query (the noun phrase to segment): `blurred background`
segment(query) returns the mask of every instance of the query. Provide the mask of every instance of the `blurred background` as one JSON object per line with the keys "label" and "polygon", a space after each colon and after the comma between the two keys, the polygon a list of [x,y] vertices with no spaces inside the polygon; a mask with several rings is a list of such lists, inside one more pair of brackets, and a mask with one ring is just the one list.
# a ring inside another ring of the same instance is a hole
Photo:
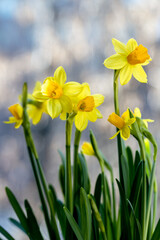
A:
{"label": "blurred background", "polygon": [[[119,88],[121,113],[128,107],[133,108],[140,107],[143,118],[155,119],[154,123],[149,123],[149,128],[160,146],[160,134],[159,130],[160,124],[160,41],[160,7],[159,0],[80,0],[37,0],[33,1],[27,0],[0,0],[0,116],[0,224],[13,234],[16,240],[28,239],[9,223],[8,217],[15,217],[5,193],[5,187],[8,186],[15,194],[21,205],[26,197],[33,207],[43,230],[43,224],[41,213],[39,209],[40,204],[30,163],[24,139],[22,128],[14,129],[14,125],[6,125],[2,122],[9,119],[10,114],[7,109],[11,105],[17,102],[24,82],[28,83],[29,92],[32,92],[35,82],[44,80],[47,76],[52,76],[57,66],[63,66],[67,74],[68,81],[89,82],[92,94],[99,93],[105,96],[104,104],[99,108],[104,117],[95,123],[90,123],[86,131],[82,133],[81,143],[89,139],[89,129],[91,128],[96,136],[100,147],[108,160],[113,165],[115,178],[118,178],[117,149],[116,140],[108,140],[115,132],[115,128],[107,122],[108,115],[114,111],[113,100],[113,70],[106,69],[103,64],[104,60],[115,52],[111,41],[113,37],[125,43],[131,38],[135,38],[138,43],[147,47],[153,60],[145,69],[148,75],[148,84],[141,84],[133,78],[128,84]],[[57,153],[57,149],[64,151],[65,138],[64,133],[65,123],[57,119],[52,120],[44,114],[40,123],[36,126],[32,126],[33,136],[47,180],[55,186],[58,197],[62,197],[58,179],[58,171],[60,163],[60,158]],[[91,180],[95,183],[96,177],[100,170],[96,159],[87,157],[88,166]],[[138,147],[135,140],[131,137],[126,143],[135,149]],[[160,165],[158,158],[156,171],[159,184],[160,182]],[[156,214],[160,217],[160,207]]]}

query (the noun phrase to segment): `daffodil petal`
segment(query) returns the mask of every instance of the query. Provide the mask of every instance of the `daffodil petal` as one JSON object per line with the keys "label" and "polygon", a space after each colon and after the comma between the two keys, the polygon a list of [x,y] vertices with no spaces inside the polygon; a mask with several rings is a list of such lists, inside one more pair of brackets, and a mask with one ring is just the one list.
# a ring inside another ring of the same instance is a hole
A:
{"label": "daffodil petal", "polygon": [[40,91],[36,91],[34,92],[33,92],[32,96],[38,100],[40,101],[44,101],[48,99],[48,97],[43,95],[42,94]]}
{"label": "daffodil petal", "polygon": [[135,79],[142,83],[147,83],[147,75],[144,70],[142,66],[139,64],[138,64],[134,66],[133,71],[133,75]]}
{"label": "daffodil petal", "polygon": [[9,117],[9,120],[7,121],[2,121],[6,124],[8,124],[15,123],[17,121],[15,117]]}
{"label": "daffodil petal", "polygon": [[66,120],[66,112],[62,112],[60,115],[60,119],[62,120]]}
{"label": "daffodil petal", "polygon": [[93,95],[92,95],[94,99],[95,107],[97,107],[103,103],[104,101],[104,96],[100,94],[95,94]]}
{"label": "daffodil petal", "polygon": [[119,134],[120,130],[116,132],[113,136],[109,138],[110,140],[114,138]]}
{"label": "daffodil petal", "polygon": [[14,127],[16,128],[16,129],[20,127],[23,121],[22,119],[16,122]]}
{"label": "daffodil petal", "polygon": [[69,82],[65,84],[63,88],[63,94],[70,97],[75,96],[77,96],[82,90],[82,85],[80,83],[74,82]]}
{"label": "daffodil petal", "polygon": [[86,115],[89,121],[94,122],[97,120],[97,114],[94,108],[93,111],[90,112],[86,112]]}
{"label": "daffodil petal", "polygon": [[136,40],[132,38],[128,40],[130,41],[127,42],[127,49],[129,50],[129,54],[130,53],[135,50],[135,49],[138,45]]}
{"label": "daffodil petal", "polygon": [[67,76],[65,71],[63,67],[61,66],[59,67],[58,67],[54,73],[54,81],[55,81],[61,86],[63,86],[67,79]]}
{"label": "daffodil petal", "polygon": [[136,120],[135,118],[130,118],[125,124],[125,126],[129,126],[133,124]]}
{"label": "daffodil petal", "polygon": [[113,55],[105,60],[104,63],[105,67],[109,68],[110,69],[120,69],[124,67],[127,63],[127,61],[126,57],[119,54],[114,54],[116,55]]}
{"label": "daffodil petal", "polygon": [[41,91],[41,87],[42,85],[40,81],[37,81],[34,88],[33,92]]}
{"label": "daffodil petal", "polygon": [[127,64],[127,65],[123,67],[120,71],[120,81],[121,85],[123,85],[127,84],[130,80],[132,76],[133,71],[133,67],[131,65]]}
{"label": "daffodil petal", "polygon": [[76,116],[75,117],[75,124],[76,128],[80,131],[82,131],[86,128],[88,124],[88,120],[86,116],[86,113],[84,112],[78,112]]}
{"label": "daffodil petal", "polygon": [[103,116],[99,110],[97,109],[95,109],[97,116],[98,120],[99,119],[103,118]]}
{"label": "daffodil petal", "polygon": [[62,106],[62,111],[68,113],[70,113],[72,110],[72,103],[69,97],[64,95],[59,99],[59,100]]}
{"label": "daffodil petal", "polygon": [[139,108],[137,106],[134,110],[134,114],[136,118],[137,117],[141,118],[141,112]]}
{"label": "daffodil petal", "polygon": [[129,53],[128,49],[127,49],[125,44],[114,38],[112,39],[112,43],[116,52],[120,54],[125,56],[129,54]]}
{"label": "daffodil petal", "polygon": [[27,110],[28,115],[31,120],[32,118],[32,122],[34,125],[38,124],[38,123],[41,119],[43,111],[43,110],[36,107],[37,106],[31,105],[29,103]]}
{"label": "daffodil petal", "polygon": [[150,59],[147,59],[143,64],[142,62],[141,66],[145,66],[149,64],[150,62],[151,61],[152,61],[151,57]]}
{"label": "daffodil petal", "polygon": [[130,134],[130,130],[128,126],[126,126],[121,130],[120,131],[121,137],[125,140],[127,140],[129,138]]}
{"label": "daffodil petal", "polygon": [[51,119],[58,117],[62,111],[62,107],[60,101],[56,99],[49,99],[47,103],[47,108],[48,114],[53,118]]}

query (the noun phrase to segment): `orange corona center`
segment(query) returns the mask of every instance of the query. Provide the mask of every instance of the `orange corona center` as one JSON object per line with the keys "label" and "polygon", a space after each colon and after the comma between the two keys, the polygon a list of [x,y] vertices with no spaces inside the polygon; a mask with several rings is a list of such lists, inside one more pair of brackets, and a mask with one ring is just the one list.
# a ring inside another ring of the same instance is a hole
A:
{"label": "orange corona center", "polygon": [[119,129],[122,129],[125,125],[125,121],[119,116],[113,112],[110,116],[109,115],[108,121]]}
{"label": "orange corona center", "polygon": [[88,96],[84,98],[85,99],[80,100],[77,106],[78,110],[84,112],[91,112],[95,106],[95,104],[93,96]]}
{"label": "orange corona center", "polygon": [[43,83],[41,91],[43,95],[48,96],[46,97],[57,99],[61,97],[63,93],[62,88],[58,83],[51,80],[47,80]]}
{"label": "orange corona center", "polygon": [[130,53],[127,57],[128,63],[132,65],[143,63],[147,60],[151,59],[150,58],[150,56],[149,56],[147,48],[146,49],[143,45],[139,45],[139,46],[135,48],[135,50]]}

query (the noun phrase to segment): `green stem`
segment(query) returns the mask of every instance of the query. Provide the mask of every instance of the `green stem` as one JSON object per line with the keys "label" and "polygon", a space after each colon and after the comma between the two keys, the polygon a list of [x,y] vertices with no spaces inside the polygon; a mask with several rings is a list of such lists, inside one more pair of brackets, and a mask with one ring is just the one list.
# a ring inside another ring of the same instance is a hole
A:
{"label": "green stem", "polygon": [[155,225],[156,216],[157,208],[157,182],[155,178],[154,183],[154,192],[153,207],[153,215],[152,228],[152,232],[151,233],[155,232],[154,231]]}
{"label": "green stem", "polygon": [[155,174],[155,167],[156,161],[153,161],[153,163],[151,175],[150,184],[148,196],[147,209],[146,215],[146,219],[145,228],[146,226],[145,236],[147,236],[149,222],[149,218],[151,210],[152,192],[153,193],[154,178]]}
{"label": "green stem", "polygon": [[[119,70],[115,70],[114,73],[114,81],[113,85],[114,91],[114,101],[115,113],[118,115],[120,115],[119,105],[118,90],[118,82],[119,72],[120,72]],[[122,141],[123,141],[120,136],[120,134],[118,134],[117,137],[118,154],[119,170],[119,175],[121,184],[124,189],[124,183],[122,171],[121,159],[122,153]],[[118,128],[117,131],[119,130]]]}
{"label": "green stem", "polygon": [[81,133],[77,128],[75,132],[74,147],[74,161],[73,176],[73,194],[74,204],[75,202],[76,196],[78,189],[78,152],[79,144],[81,136]]}
{"label": "green stem", "polygon": [[142,240],[146,240],[146,170],[145,161],[146,157],[145,154],[145,148],[144,143],[142,138],[139,133],[138,136],[138,140],[141,152],[141,156],[143,161],[144,161],[142,172],[143,177],[142,178]]}
{"label": "green stem", "polygon": [[50,222],[47,206],[45,202],[45,200],[41,186],[40,180],[39,178],[38,171],[37,169],[35,160],[30,146],[30,142],[29,141],[27,127],[26,129],[25,124],[23,125],[24,129],[24,133],[27,145],[27,147],[29,155],[31,162],[32,167],[34,174],[38,190],[42,206],[45,219],[46,224],[48,231],[48,233],[50,237],[50,239],[54,239],[52,238],[56,237],[53,231],[52,230],[50,223]]}
{"label": "green stem", "polygon": [[65,177],[65,202],[66,206],[71,213],[71,214],[73,213],[73,209],[72,190],[72,182],[71,165],[71,156],[70,149],[71,139],[72,129],[73,121],[68,118],[67,117],[66,124],[66,160]]}
{"label": "green stem", "polygon": [[25,83],[23,87],[23,125],[24,135],[26,140],[28,151],[30,157],[31,163],[35,178],[42,206],[45,219],[49,235],[52,240],[53,237],[57,237],[58,240],[59,238],[59,237],[57,225],[54,226],[56,229],[56,235],[52,228],[53,226],[51,226],[48,210],[43,193],[43,191],[41,185],[41,181],[47,198],[48,196],[48,192],[43,172],[38,159],[38,155],[35,148],[31,133],[29,120],[28,117],[26,110],[27,102],[27,84]]}

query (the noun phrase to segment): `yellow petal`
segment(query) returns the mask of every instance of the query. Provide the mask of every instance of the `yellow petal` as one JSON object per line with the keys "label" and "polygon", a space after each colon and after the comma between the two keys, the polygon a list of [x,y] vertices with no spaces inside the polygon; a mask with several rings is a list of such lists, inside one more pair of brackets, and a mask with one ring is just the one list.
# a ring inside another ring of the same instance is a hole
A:
{"label": "yellow petal", "polygon": [[67,79],[67,76],[65,71],[63,67],[61,66],[59,67],[58,67],[54,73],[54,81],[55,81],[61,86],[63,86]]}
{"label": "yellow petal", "polygon": [[69,97],[68,97],[64,95],[59,99],[59,100],[62,106],[62,111],[67,113],[71,113],[72,109],[72,103]]}
{"label": "yellow petal", "polygon": [[23,121],[22,119],[16,122],[14,127],[16,128],[16,129],[20,127]]}
{"label": "yellow petal", "polygon": [[128,64],[127,65],[123,67],[120,71],[120,81],[121,85],[123,85],[127,84],[130,80],[131,79],[133,70],[133,66],[132,66]]}
{"label": "yellow petal", "polygon": [[93,148],[91,144],[92,143],[87,142],[83,142],[81,149],[82,149],[82,153],[88,155],[92,156],[95,155]]}
{"label": "yellow petal", "polygon": [[136,118],[137,117],[141,118],[141,113],[139,108],[137,106],[134,110],[134,114]]}
{"label": "yellow petal", "polygon": [[127,48],[129,51],[130,52],[134,51],[135,49],[138,45],[135,39],[132,38],[128,40],[130,41],[127,42]]}
{"label": "yellow petal", "polygon": [[136,120],[135,118],[130,118],[125,124],[125,126],[129,126],[133,124]]}
{"label": "yellow petal", "polygon": [[75,117],[75,124],[76,128],[80,131],[82,131],[86,128],[88,124],[88,120],[86,116],[86,112],[78,112],[76,116]]}
{"label": "yellow petal", "polygon": [[63,88],[63,94],[70,97],[75,96],[77,96],[82,90],[82,85],[80,83],[74,82],[69,82],[65,84]]}
{"label": "yellow petal", "polygon": [[44,110],[40,109],[33,105],[29,104],[27,110],[28,115],[31,120],[32,118],[32,122],[34,125],[38,124],[41,119],[43,111]]}
{"label": "yellow petal", "polygon": [[33,97],[40,101],[44,101],[48,99],[48,97],[43,95],[42,94],[40,91],[36,91],[33,93]]}
{"label": "yellow petal", "polygon": [[128,49],[127,49],[125,44],[114,38],[112,39],[112,43],[116,52],[120,54],[125,56],[129,54],[129,53]]}
{"label": "yellow petal", "polygon": [[114,54],[116,55],[113,55],[105,60],[104,63],[105,67],[109,68],[110,69],[120,69],[124,67],[127,63],[127,59],[126,57],[119,54]]}
{"label": "yellow petal", "polygon": [[62,111],[62,107],[60,101],[57,99],[49,99],[47,102],[47,106],[48,114],[53,118],[51,119],[58,117]]}
{"label": "yellow petal", "polygon": [[66,112],[62,112],[60,115],[60,119],[64,121],[65,119],[66,121]]}
{"label": "yellow petal", "polygon": [[142,66],[139,64],[138,64],[134,66],[133,70],[133,74],[134,78],[140,82],[145,83],[147,83],[147,75],[144,70]]}
{"label": "yellow petal", "polygon": [[97,120],[97,114],[94,108],[93,111],[90,112],[86,112],[86,115],[89,121],[94,122]]}
{"label": "yellow petal", "polygon": [[93,95],[92,95],[94,99],[95,107],[97,107],[103,103],[104,101],[104,96],[100,94],[95,94]]}
{"label": "yellow petal", "polygon": [[128,126],[126,126],[121,130],[120,131],[121,137],[125,140],[127,140],[129,138],[130,134],[130,130]]}
{"label": "yellow petal", "polygon": [[119,134],[120,130],[116,132],[113,136],[109,138],[110,140],[114,138]]}
{"label": "yellow petal", "polygon": [[42,86],[41,82],[37,81],[34,88],[33,93],[37,91],[41,91],[41,86]]}
{"label": "yellow petal", "polygon": [[129,110],[128,108],[122,115],[121,118],[126,122],[130,119],[130,115]]}
{"label": "yellow petal", "polygon": [[98,120],[99,119],[103,118],[103,116],[99,110],[97,109],[95,109],[97,116]]}

